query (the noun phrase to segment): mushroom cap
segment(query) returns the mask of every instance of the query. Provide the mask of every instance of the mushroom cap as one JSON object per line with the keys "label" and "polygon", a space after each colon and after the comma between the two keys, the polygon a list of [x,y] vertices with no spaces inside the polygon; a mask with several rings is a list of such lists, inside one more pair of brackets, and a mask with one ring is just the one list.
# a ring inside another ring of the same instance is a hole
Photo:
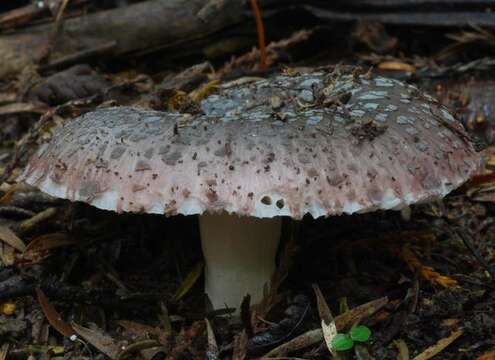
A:
{"label": "mushroom cap", "polygon": [[188,215],[222,211],[256,217],[290,216],[297,219],[309,213],[314,217],[365,212],[381,209],[399,209],[408,205],[444,196],[467,180],[480,166],[480,156],[476,153],[463,128],[442,105],[413,86],[382,77],[371,78],[363,75],[337,75],[322,71],[292,76],[281,75],[270,79],[226,84],[216,93],[204,99],[195,113],[168,113],[124,107],[100,109],[77,118],[57,128],[50,142],[41,146],[29,163],[20,179],[56,197],[85,202],[102,209],[122,211]]}

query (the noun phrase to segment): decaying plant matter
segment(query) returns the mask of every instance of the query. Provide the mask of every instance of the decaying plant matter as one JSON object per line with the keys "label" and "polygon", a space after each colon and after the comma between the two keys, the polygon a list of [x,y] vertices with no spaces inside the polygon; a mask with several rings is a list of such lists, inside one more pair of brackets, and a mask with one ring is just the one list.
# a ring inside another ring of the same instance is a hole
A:
{"label": "decaying plant matter", "polygon": [[[0,4],[0,74],[0,108],[0,359],[41,358],[90,359],[105,356],[111,359],[235,359],[276,358],[325,359],[329,357],[356,359],[459,358],[485,360],[493,356],[495,332],[493,276],[495,159],[493,146],[493,38],[491,2],[442,1],[368,0],[317,2],[195,0],[191,1],[59,0],[26,3],[14,0]],[[15,182],[22,178],[36,187]]]}

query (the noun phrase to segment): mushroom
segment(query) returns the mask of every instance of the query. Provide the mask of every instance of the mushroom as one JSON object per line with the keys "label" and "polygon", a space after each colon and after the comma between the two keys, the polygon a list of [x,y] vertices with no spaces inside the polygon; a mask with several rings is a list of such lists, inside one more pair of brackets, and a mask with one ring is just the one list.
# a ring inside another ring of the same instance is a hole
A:
{"label": "mushroom", "polygon": [[467,180],[480,165],[480,157],[473,148],[463,128],[442,105],[413,86],[391,79],[352,74],[339,75],[319,71],[291,76],[280,75],[270,79],[224,84],[218,92],[203,99],[196,113],[166,113],[126,107],[100,109],[86,114],[59,127],[48,144],[42,145],[26,167],[21,180],[53,196],[86,203],[105,210],[174,215],[199,215],[200,230],[206,265],[206,290],[215,308],[238,307],[244,295],[248,292],[256,304],[262,297],[263,289],[275,268],[275,258],[283,216],[299,219],[308,213],[314,217],[361,213],[382,209],[402,209],[412,204],[441,198]]}

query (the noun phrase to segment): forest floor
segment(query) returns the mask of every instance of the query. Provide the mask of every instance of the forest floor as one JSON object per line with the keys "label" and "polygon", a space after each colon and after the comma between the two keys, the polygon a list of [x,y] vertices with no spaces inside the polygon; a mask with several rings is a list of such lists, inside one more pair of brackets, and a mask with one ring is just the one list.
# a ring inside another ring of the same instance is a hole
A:
{"label": "forest floor", "polygon": [[[318,308],[327,303],[342,334],[349,331],[356,321],[372,330],[371,338],[336,356],[342,359],[495,359],[495,66],[493,33],[477,28],[384,27],[376,23],[327,28],[307,22],[306,27],[268,45],[268,70],[259,70],[259,52],[242,50],[219,58],[189,57],[178,65],[161,68],[149,57],[121,60],[116,65],[104,60],[37,74],[37,81],[26,88],[25,75],[0,78],[0,360],[13,359],[244,359],[269,356],[275,359],[322,359],[330,357]],[[224,81],[249,76],[268,76],[287,69],[339,64],[355,66],[414,84],[435,96],[456,113],[487,160],[477,176],[441,201],[413,206],[409,214],[389,211],[287,222],[278,258],[277,286],[256,318],[245,309],[242,322],[235,322],[224,312],[207,310],[203,288],[203,264],[196,217],[120,214],[96,209],[88,205],[55,199],[14,181],[38,146],[50,139],[54,126],[99,106],[122,105],[167,108],[182,95]],[[72,342],[68,336],[75,331],[80,337]]]}

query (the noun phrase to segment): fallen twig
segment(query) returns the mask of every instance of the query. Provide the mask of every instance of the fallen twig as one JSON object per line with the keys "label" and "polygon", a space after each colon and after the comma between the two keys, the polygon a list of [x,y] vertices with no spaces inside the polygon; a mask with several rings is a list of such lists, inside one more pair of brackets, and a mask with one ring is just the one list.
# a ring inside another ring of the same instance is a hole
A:
{"label": "fallen twig", "polygon": [[[290,353],[315,344],[324,340],[322,328],[319,329],[311,330],[272,350],[263,357],[265,358],[269,358],[285,356]],[[363,318],[371,315],[388,303],[388,297],[384,297],[369,302],[359,306],[345,313],[335,317],[335,323],[338,331],[339,330],[349,325],[357,322]]]}

